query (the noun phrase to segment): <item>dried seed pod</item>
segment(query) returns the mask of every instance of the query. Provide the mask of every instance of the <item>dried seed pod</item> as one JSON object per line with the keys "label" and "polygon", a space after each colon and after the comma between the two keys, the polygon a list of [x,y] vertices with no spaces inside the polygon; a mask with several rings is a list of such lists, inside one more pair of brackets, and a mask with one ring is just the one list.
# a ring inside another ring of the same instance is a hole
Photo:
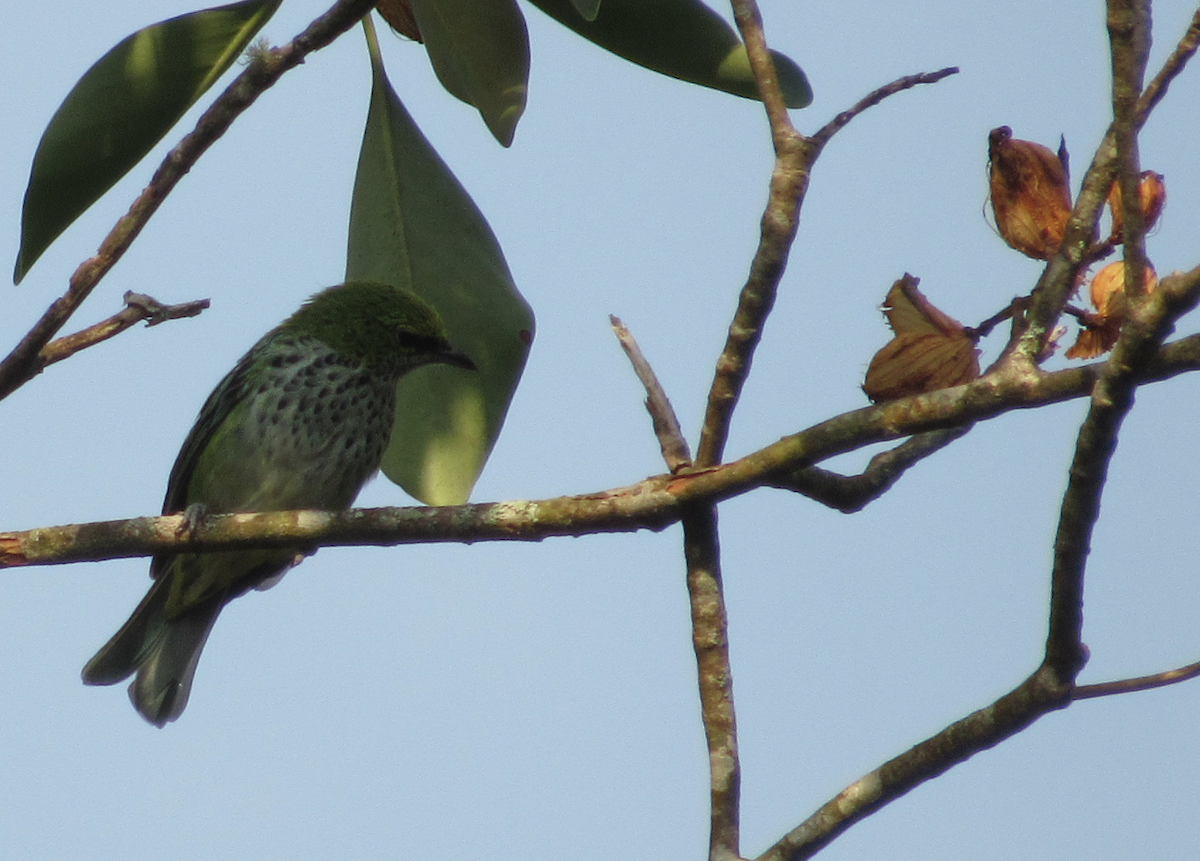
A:
{"label": "dried seed pod", "polygon": [[1003,126],[992,130],[989,135],[989,163],[990,197],[997,230],[1009,246],[1035,259],[1048,259],[1054,255],[1061,244],[1071,209],[1071,198],[1063,148],[1060,156],[1038,143],[1013,138],[1010,127]]}
{"label": "dried seed pod", "polygon": [[[1111,350],[1115,344],[1128,312],[1128,303],[1124,287],[1125,281],[1125,265],[1123,261],[1116,261],[1105,266],[1093,277],[1090,287],[1091,301],[1097,312],[1081,322],[1080,332],[1075,344],[1066,353],[1067,359],[1086,359],[1093,358]],[[1148,265],[1144,272],[1142,295],[1149,295],[1157,285],[1157,276],[1153,267]]]}
{"label": "dried seed pod", "polygon": [[1120,323],[1113,323],[1109,321],[1098,321],[1094,323],[1086,323],[1081,326],[1075,343],[1067,351],[1065,355],[1066,359],[1089,359],[1097,357],[1111,350],[1119,335]]}
{"label": "dried seed pod", "polygon": [[[1125,289],[1125,262],[1116,261],[1105,266],[1093,277],[1090,287],[1090,295],[1093,306],[1100,315],[1106,317],[1119,317],[1123,319],[1126,314]],[[1157,285],[1158,281],[1155,269],[1147,263],[1143,273],[1142,296],[1149,295]]]}
{"label": "dried seed pod", "polygon": [[376,9],[393,30],[419,43],[423,41],[421,34],[410,5],[410,0],[377,0]]}
{"label": "dried seed pod", "polygon": [[979,377],[978,353],[975,342],[962,325],[931,304],[917,288],[918,279],[906,273],[888,292],[883,309],[896,336],[872,358],[862,389],[873,402],[883,402],[965,383]]}
{"label": "dried seed pod", "polygon": [[[1149,232],[1156,223],[1164,208],[1166,199],[1165,183],[1163,175],[1153,171],[1148,170],[1141,172],[1139,187],[1141,207],[1143,214],[1144,231]],[[1110,210],[1112,225],[1111,241],[1120,242],[1123,223],[1122,198],[1119,182],[1114,181],[1108,197],[1108,205]]]}

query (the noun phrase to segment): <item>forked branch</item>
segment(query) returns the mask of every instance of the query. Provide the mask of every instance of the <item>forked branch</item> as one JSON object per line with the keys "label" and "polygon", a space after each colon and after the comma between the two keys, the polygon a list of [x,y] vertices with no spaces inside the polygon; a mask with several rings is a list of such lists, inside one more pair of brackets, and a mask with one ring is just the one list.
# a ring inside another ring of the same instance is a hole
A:
{"label": "forked branch", "polygon": [[308,54],[325,46],[354,24],[374,6],[373,0],[340,0],[287,45],[255,54],[255,58],[200,117],[193,131],[168,153],[146,187],[101,243],[97,254],[82,263],[71,276],[66,293],[55,301],[15,348],[0,364],[0,400],[6,397],[37,374],[44,365],[38,358],[41,351],[61,329],[100,281],[124,254],[170,192],[210,146],[223,135],[237,117],[286,72],[301,63]]}

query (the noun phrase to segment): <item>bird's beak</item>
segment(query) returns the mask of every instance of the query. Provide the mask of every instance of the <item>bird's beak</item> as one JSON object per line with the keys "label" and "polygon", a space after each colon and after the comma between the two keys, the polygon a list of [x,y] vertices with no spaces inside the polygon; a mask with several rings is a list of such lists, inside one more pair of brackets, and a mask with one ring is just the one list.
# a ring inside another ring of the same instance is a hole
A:
{"label": "bird's beak", "polygon": [[472,371],[478,371],[477,367],[470,357],[464,353],[448,346],[447,349],[441,352],[438,357],[439,362],[445,364],[461,368]]}

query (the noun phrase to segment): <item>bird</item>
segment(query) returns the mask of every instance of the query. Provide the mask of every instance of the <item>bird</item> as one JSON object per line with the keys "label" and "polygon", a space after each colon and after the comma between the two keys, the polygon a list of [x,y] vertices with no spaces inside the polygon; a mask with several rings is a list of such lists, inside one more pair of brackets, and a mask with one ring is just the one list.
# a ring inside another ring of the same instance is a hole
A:
{"label": "bird", "polygon": [[[320,291],[250,348],[207,398],[177,457],[169,477],[162,514],[185,514],[185,524],[210,513],[308,509],[347,510],[364,484],[377,472],[392,431],[398,379],[420,367],[436,363],[476,371],[473,361],[451,345],[436,310],[412,292],[384,283],[352,281]],[[89,685],[113,685],[133,675],[128,694],[135,708],[148,722],[160,728],[179,717],[186,706],[202,649],[224,605],[253,588],[269,588],[309,551],[298,547],[209,553],[158,553],[150,563],[153,585],[128,620],[82,669],[82,680]]]}

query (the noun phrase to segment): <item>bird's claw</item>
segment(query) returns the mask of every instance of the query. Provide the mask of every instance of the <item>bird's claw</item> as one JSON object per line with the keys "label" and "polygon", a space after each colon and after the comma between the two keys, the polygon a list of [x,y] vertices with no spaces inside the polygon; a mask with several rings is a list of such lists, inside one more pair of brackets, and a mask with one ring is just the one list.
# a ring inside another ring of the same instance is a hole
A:
{"label": "bird's claw", "polygon": [[180,537],[192,538],[198,530],[200,525],[208,513],[207,507],[202,503],[197,502],[189,505],[182,513],[182,519],[175,533]]}

